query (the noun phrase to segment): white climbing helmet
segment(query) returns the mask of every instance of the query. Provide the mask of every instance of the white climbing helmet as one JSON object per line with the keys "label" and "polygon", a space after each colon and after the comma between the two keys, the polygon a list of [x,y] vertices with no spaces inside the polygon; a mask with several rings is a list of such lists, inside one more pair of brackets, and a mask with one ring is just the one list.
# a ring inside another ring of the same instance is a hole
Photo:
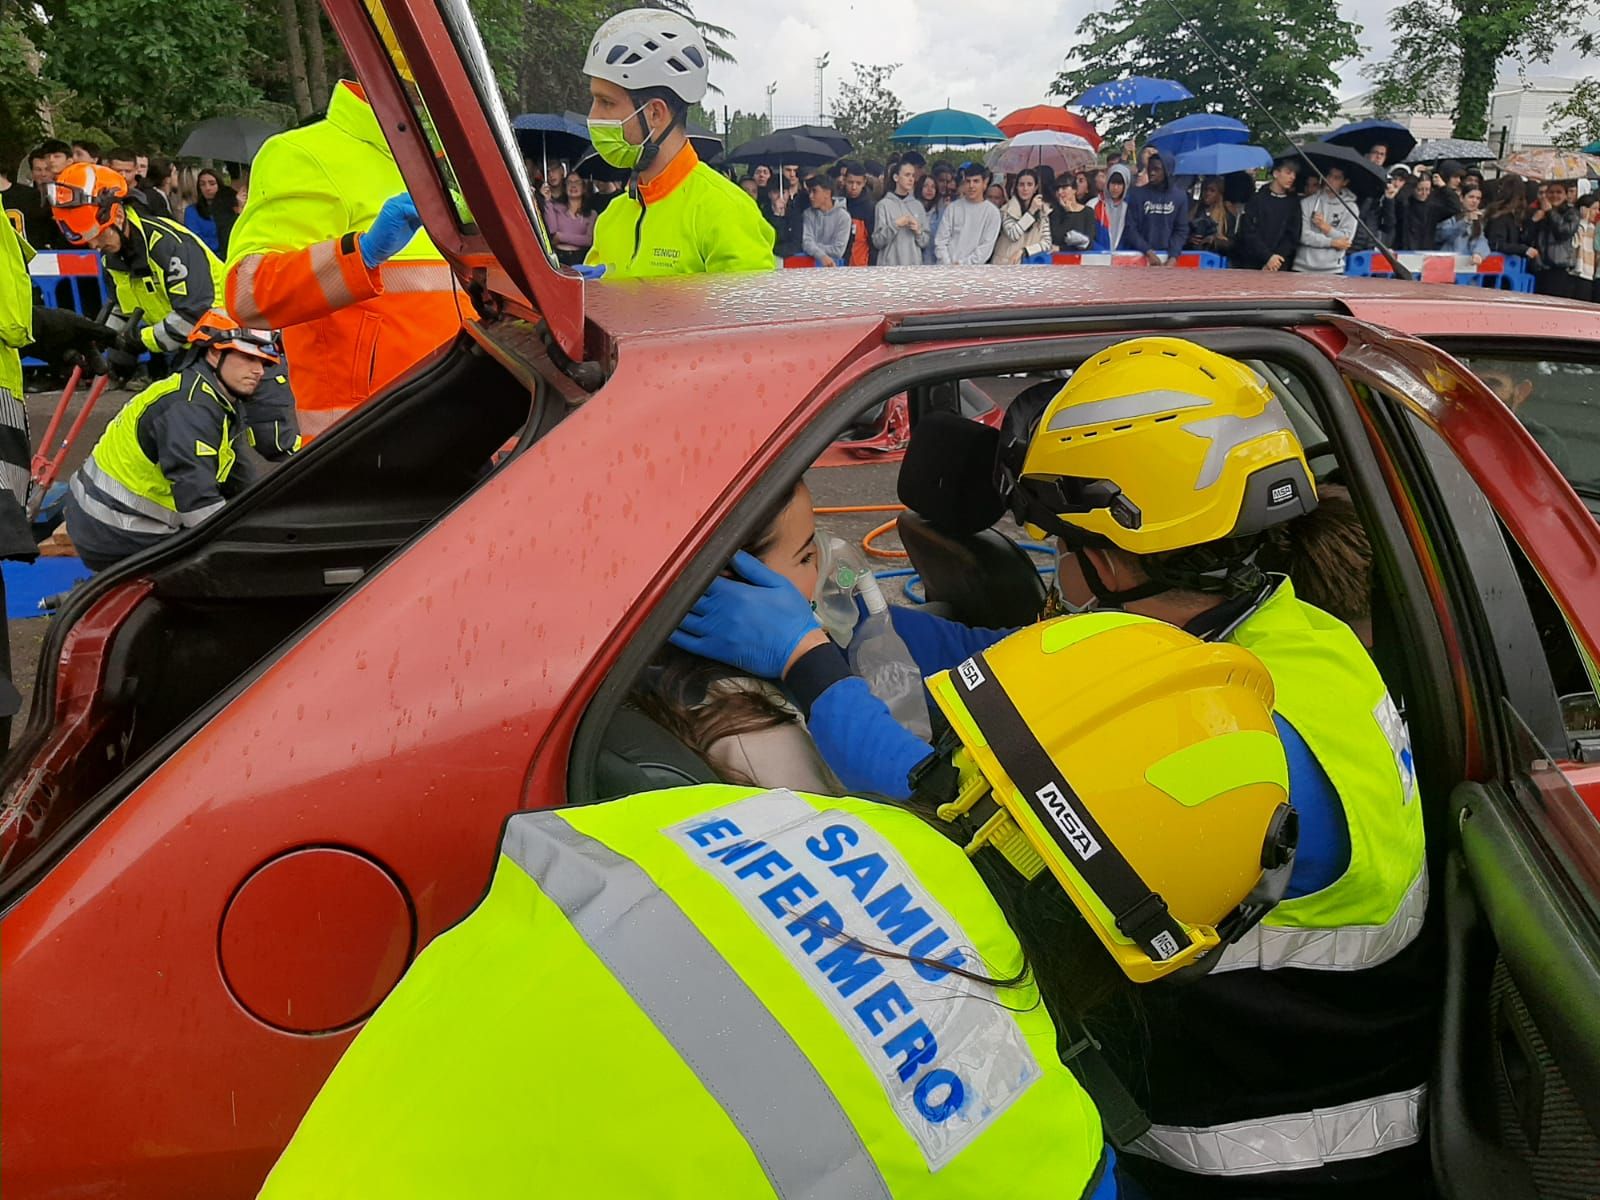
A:
{"label": "white climbing helmet", "polygon": [[708,57],[704,39],[693,23],[678,14],[655,9],[631,9],[606,20],[594,37],[583,70],[584,75],[606,80],[632,92],[655,87],[667,87],[688,104],[698,103],[708,91]]}

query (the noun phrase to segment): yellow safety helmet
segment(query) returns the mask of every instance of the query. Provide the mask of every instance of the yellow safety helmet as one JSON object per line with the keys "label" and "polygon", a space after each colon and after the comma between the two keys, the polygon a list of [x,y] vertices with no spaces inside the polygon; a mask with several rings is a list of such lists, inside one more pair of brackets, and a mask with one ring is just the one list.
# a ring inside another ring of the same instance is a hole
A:
{"label": "yellow safety helmet", "polygon": [[1243,934],[1281,898],[1292,862],[1298,822],[1287,802],[1287,764],[1272,716],[1273,684],[1264,666],[1250,652],[1229,643],[1206,642],[1163,622],[1117,611],[1070,616],[1028,627],[930,680],[927,686],[952,728],[938,755],[914,772],[913,787],[927,788],[932,772],[957,772],[955,799],[940,805],[938,816],[969,831],[968,855],[992,845],[1027,879],[1048,869],[1124,972],[1138,983],[1166,976]]}
{"label": "yellow safety helmet", "polygon": [[1000,464],[1001,488],[1010,489],[1013,509],[1036,537],[1051,533],[1082,544],[1108,542],[1134,554],[1154,554],[1251,534],[1314,509],[1317,495],[1301,444],[1281,404],[1257,373],[1238,361],[1178,337],[1142,337],[1115,345],[1086,361],[1046,407],[1031,432],[1020,468]]}

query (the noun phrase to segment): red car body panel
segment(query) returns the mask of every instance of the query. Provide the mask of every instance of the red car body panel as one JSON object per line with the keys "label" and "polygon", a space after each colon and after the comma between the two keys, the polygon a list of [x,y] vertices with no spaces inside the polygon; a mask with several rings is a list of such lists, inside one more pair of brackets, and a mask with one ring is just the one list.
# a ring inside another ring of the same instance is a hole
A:
{"label": "red car body panel", "polygon": [[[500,824],[514,809],[562,802],[574,730],[607,672],[707,537],[843,388],[896,358],[971,343],[959,330],[912,346],[885,338],[908,315],[1122,310],[1146,314],[1223,304],[1288,311],[1339,306],[1362,321],[1419,334],[1571,338],[1600,345],[1600,312],[1455,288],[1285,275],[1038,267],[815,272],[586,285],[542,262],[537,231],[504,198],[519,193],[434,5],[387,5],[482,231],[462,232],[421,133],[405,124],[402,91],[357,0],[326,0],[437,242],[466,279],[488,279],[509,305],[538,307],[563,350],[607,365],[606,386],[347,594],[87,833],[0,921],[3,1185],[7,1197],[251,1195],[356,1027],[415,951],[470,910],[489,880]],[[1596,528],[1581,528],[1550,462],[1484,389],[1452,375],[1426,414],[1498,503],[1541,506],[1518,525],[1593,652],[1600,622]],[[83,697],[103,667],[90,642],[110,633],[83,621],[60,668],[56,695]],[[1333,357],[1351,347],[1354,329],[1309,328],[1308,334]]]}

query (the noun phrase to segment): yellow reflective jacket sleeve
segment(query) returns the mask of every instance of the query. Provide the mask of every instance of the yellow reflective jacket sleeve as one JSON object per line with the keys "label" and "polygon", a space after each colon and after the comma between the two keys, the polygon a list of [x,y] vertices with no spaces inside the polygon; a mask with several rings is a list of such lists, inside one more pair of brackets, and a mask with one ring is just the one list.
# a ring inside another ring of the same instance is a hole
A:
{"label": "yellow reflective jacket sleeve", "polygon": [[0,386],[19,397],[23,394],[20,349],[33,341],[31,285],[26,264],[33,251],[8,221],[0,221]]}

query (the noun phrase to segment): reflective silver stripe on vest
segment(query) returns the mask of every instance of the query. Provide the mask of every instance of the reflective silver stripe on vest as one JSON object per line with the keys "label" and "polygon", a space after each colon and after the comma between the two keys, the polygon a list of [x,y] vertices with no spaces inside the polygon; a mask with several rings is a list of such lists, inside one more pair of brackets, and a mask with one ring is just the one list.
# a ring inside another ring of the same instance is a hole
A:
{"label": "reflective silver stripe on vest", "polygon": [[310,266],[328,307],[335,310],[354,304],[357,300],[344,278],[339,262],[337,240],[312,244],[308,249]]}
{"label": "reflective silver stripe on vest", "polygon": [[159,520],[110,505],[100,498],[98,487],[86,481],[82,468],[71,477],[69,487],[70,493],[84,513],[95,521],[112,528],[145,535],[170,535],[178,530],[176,514],[171,514],[171,520]]}
{"label": "reflective silver stripe on vest", "polygon": [[827,1200],[837,1197],[889,1200],[889,1189],[837,1099],[793,1039],[681,909],[636,864],[551,814],[521,814],[508,822],[502,853],[525,869],[694,1072],[743,1135],[778,1196],[791,1200]]}
{"label": "reflective silver stripe on vest", "polygon": [[1427,1089],[1423,1086],[1331,1108],[1209,1127],[1154,1126],[1131,1146],[1132,1151],[1193,1175],[1242,1176],[1308,1169],[1332,1163],[1363,1158],[1416,1143],[1421,1137],[1420,1113]]}
{"label": "reflective silver stripe on vest", "polygon": [[176,512],[147,497],[136,493],[103,469],[92,455],[80,466],[80,473],[93,488],[117,504],[160,523],[169,529],[178,529],[179,518]]}
{"label": "reflective silver stripe on vest", "polygon": [[264,258],[263,254],[254,254],[241,259],[231,273],[232,290],[230,312],[246,326],[264,323],[264,317],[256,302],[254,291],[255,279]]}
{"label": "reflective silver stripe on vest", "polygon": [[1389,921],[1379,926],[1348,926],[1323,929],[1284,928],[1259,924],[1236,942],[1223,949],[1212,972],[1252,969],[1272,970],[1286,968],[1332,971],[1354,971],[1375,967],[1394,957],[1413,941],[1424,925],[1429,895],[1427,872],[1424,867]]}
{"label": "reflective silver stripe on vest", "polygon": [[383,264],[379,270],[384,294],[450,292],[454,290],[455,278],[450,267],[444,263],[432,262],[391,261]]}

